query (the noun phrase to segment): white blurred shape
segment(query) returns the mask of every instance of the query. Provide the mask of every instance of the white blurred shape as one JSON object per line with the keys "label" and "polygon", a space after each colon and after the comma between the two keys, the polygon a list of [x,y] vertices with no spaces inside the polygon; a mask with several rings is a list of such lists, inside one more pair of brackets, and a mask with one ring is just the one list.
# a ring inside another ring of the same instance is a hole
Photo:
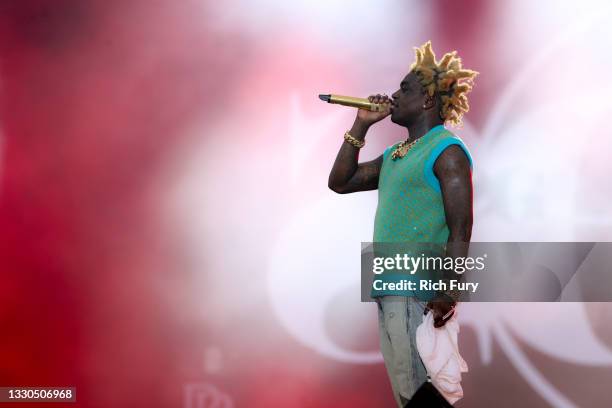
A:
{"label": "white blurred shape", "polygon": [[583,303],[567,303],[530,303],[500,304],[497,309],[505,324],[510,327],[511,331],[532,347],[559,360],[581,365],[603,366],[612,364],[612,350],[608,349],[597,337],[590,325]]}
{"label": "white blurred shape", "polygon": [[[375,203],[372,196],[366,194],[342,196],[330,195],[295,214],[293,218],[280,233],[270,254],[268,285],[271,300],[277,317],[296,340],[326,356],[340,361],[358,363],[370,363],[383,361],[379,351],[365,352],[355,352],[341,348],[330,338],[324,327],[326,310],[335,296],[351,287],[360,287],[360,241],[371,241],[373,223],[363,221],[372,219]],[[355,297],[355,316],[376,305],[371,303],[361,303],[358,292]],[[334,228],[325,228],[331,224]]]}
{"label": "white blurred shape", "polygon": [[429,21],[431,8],[421,2],[412,0],[400,2],[389,0],[383,0],[376,3],[365,0],[352,0],[314,1],[302,0],[287,2],[272,0],[247,0],[241,2],[239,8],[235,4],[224,2],[204,2],[203,5],[209,14],[210,28],[220,32],[239,30],[253,37],[272,40],[277,36],[290,33],[307,36],[311,39],[318,39],[324,53],[332,50],[338,53],[357,53],[368,52],[371,58],[373,51],[382,54],[397,53],[398,49],[410,53],[410,48],[404,36],[407,31],[423,30],[422,21]]}

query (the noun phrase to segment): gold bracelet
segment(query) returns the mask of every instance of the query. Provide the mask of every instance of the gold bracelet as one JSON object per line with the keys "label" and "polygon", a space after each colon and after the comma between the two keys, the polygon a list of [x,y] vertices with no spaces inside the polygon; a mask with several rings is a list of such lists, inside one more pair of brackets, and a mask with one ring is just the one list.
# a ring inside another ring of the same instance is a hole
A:
{"label": "gold bracelet", "polygon": [[357,148],[362,148],[365,144],[365,139],[364,141],[360,141],[348,133],[348,132],[349,131],[345,132],[344,137],[345,140],[352,145]]}

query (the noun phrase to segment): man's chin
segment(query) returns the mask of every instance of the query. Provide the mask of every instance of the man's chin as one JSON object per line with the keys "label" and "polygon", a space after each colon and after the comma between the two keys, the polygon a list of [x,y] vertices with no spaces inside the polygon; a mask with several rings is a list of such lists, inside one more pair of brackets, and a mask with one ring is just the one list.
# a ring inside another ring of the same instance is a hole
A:
{"label": "man's chin", "polygon": [[402,124],[402,122],[400,118],[396,114],[392,113],[390,117],[390,120],[394,123],[400,125]]}

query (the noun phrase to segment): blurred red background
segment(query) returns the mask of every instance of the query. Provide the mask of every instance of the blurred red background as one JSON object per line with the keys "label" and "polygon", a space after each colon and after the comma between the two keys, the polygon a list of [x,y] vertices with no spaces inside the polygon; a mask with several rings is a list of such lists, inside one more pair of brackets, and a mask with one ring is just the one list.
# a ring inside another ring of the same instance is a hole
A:
{"label": "blurred red background", "polygon": [[[191,0],[175,1],[17,0],[0,3],[0,271],[0,386],[76,386],[78,407],[242,407],[392,407],[390,388],[377,349],[374,307],[358,304],[358,289],[350,286],[327,299],[323,323],[327,340],[312,335],[309,317],[298,312],[324,300],[311,288],[295,289],[310,280],[305,272],[329,261],[316,248],[344,249],[369,240],[375,195],[346,199],[326,191],[326,174],[354,112],[318,103],[317,93],[363,94],[392,92],[412,61],[412,48],[431,38],[438,53],[457,48],[466,66],[482,72],[471,98],[472,112],[460,133],[474,151],[477,200],[476,237],[481,240],[609,240],[610,192],[599,177],[611,168],[602,158],[611,141],[606,123],[605,80],[596,98],[576,78],[585,71],[605,73],[612,63],[604,54],[612,32],[599,23],[610,12],[604,1],[580,6],[570,2],[495,4],[478,0],[392,3],[250,1],[222,3]],[[601,384],[612,379],[612,332],[606,324],[607,305],[556,305],[543,333],[528,330],[533,317],[512,307],[492,306],[498,326],[481,323],[492,314],[469,305],[460,344],[471,371],[463,378],[466,395],[458,407],[495,406],[600,406],[610,400]],[[378,128],[362,158],[373,157],[404,134],[387,122]],[[333,214],[348,214],[356,234],[342,236]],[[537,159],[552,153],[552,174],[541,174]],[[291,296],[304,309],[283,309],[279,293]],[[549,181],[543,202],[540,184],[533,186],[532,174]],[[579,180],[566,178],[566,163],[576,163]],[[277,285],[282,274],[302,281]],[[308,254],[293,269],[294,254]],[[587,150],[575,137],[600,147]],[[358,282],[358,271],[347,269],[353,281]],[[546,340],[565,345],[551,350]],[[498,183],[510,174],[515,182]]]}

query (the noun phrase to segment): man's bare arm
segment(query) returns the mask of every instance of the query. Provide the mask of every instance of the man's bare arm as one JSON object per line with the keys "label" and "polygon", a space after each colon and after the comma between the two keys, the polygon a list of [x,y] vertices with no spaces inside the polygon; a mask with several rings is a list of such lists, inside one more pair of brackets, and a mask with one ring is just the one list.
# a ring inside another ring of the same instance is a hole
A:
{"label": "man's bare arm", "polygon": [[[360,149],[345,141],[344,141],[339,151],[329,176],[328,185],[330,189],[338,193],[343,194],[361,191],[374,190],[378,188],[378,184],[379,176],[383,161],[382,155],[371,161],[359,164],[358,159]],[[375,112],[362,109],[358,110],[357,116],[349,133],[351,136],[360,141],[364,141],[367,132],[372,125],[390,115],[390,99],[385,95],[376,94],[368,97],[370,102],[383,104],[387,108],[383,111],[379,112]]]}
{"label": "man's bare arm", "polygon": [[[470,163],[465,153],[458,145],[452,145],[445,150],[436,161],[434,168],[434,172],[440,182],[447,224],[450,232],[448,243],[461,242],[468,243],[471,237],[473,218],[473,194]],[[467,256],[467,246],[457,245],[449,245],[452,253],[447,253],[447,256],[455,257],[460,256]]]}
{"label": "man's bare arm", "polygon": [[[457,258],[467,256],[471,237],[473,218],[473,193],[470,164],[466,155],[458,145],[452,145],[445,150],[436,161],[434,165],[434,172],[440,183],[443,198],[446,220],[449,230],[449,235],[445,257]],[[445,292],[443,296],[428,305],[434,312],[434,327],[440,327],[446,322],[441,318],[449,313],[458,298],[458,293]],[[458,279],[462,276],[450,271],[451,277],[446,276],[445,280]]]}
{"label": "man's bare arm", "polygon": [[[371,161],[362,163],[358,163],[359,149],[346,141],[343,141],[329,176],[328,185],[330,189],[337,193],[342,194],[363,191],[374,190],[378,188],[378,181],[383,159],[382,155]],[[364,140],[366,134],[369,126],[356,120],[349,133],[358,140]]]}

